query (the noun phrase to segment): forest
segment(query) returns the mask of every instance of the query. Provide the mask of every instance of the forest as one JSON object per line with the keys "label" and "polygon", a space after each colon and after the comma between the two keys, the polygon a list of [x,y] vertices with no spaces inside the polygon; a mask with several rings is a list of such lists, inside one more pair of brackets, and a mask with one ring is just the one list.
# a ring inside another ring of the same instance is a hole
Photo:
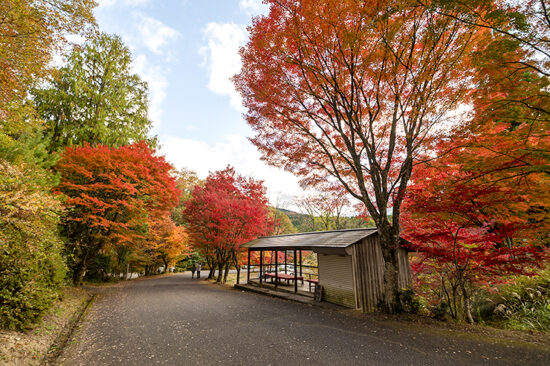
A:
{"label": "forest", "polygon": [[[230,166],[201,177],[191,169],[177,169],[160,152],[150,116],[149,85],[132,69],[133,55],[120,36],[103,33],[95,23],[93,0],[3,0],[0,4],[0,327],[7,329],[25,329],[36,323],[68,287],[188,270],[199,261],[215,282],[226,283],[229,271],[247,264],[241,245],[260,236],[376,226],[382,242],[385,294],[379,311],[394,313],[406,311],[457,322],[482,323],[519,330],[550,331],[550,89],[550,16],[545,0],[530,0],[518,3],[493,0],[395,0],[371,1],[267,0],[268,13],[254,18],[246,45],[239,50],[243,69],[231,79],[244,101],[244,117],[254,133],[251,140],[267,163],[295,174],[306,192],[287,206],[269,201],[265,183]],[[397,251],[401,236],[408,241],[413,273],[413,289],[398,289]],[[74,45],[66,35],[78,35],[83,41]]]}

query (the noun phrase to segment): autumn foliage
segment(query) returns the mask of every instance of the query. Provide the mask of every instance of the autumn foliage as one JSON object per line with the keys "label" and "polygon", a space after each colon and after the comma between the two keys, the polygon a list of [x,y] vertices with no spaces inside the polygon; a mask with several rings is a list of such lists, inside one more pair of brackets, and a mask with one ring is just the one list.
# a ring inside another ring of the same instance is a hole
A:
{"label": "autumn foliage", "polygon": [[199,251],[206,259],[211,269],[219,268],[217,282],[225,281],[230,266],[235,266],[238,272],[240,268],[240,245],[257,237],[266,234],[268,229],[268,214],[266,190],[261,181],[257,181],[251,178],[246,178],[237,174],[233,168],[229,167],[224,170],[211,173],[206,179],[203,186],[196,186],[191,199],[185,203],[185,214],[191,243],[194,249]]}
{"label": "autumn foliage", "polygon": [[[415,269],[420,279],[422,273],[430,274],[428,282],[439,299],[447,305],[453,318],[465,318],[473,322],[471,298],[481,287],[497,284],[513,274],[533,275],[548,260],[548,251],[544,246],[544,232],[548,233],[547,223],[536,220],[536,209],[542,203],[537,201],[538,196],[527,189],[522,190],[506,181],[495,181],[491,175],[480,175],[478,169],[468,170],[467,160],[460,159],[462,150],[458,148],[444,157],[416,167],[413,183],[409,188],[404,207],[404,237],[412,242],[411,249],[418,252]],[[524,184],[538,185],[537,178],[530,181],[524,177]]]}
{"label": "autumn foliage", "polygon": [[164,274],[178,260],[187,249],[187,235],[184,228],[176,225],[166,213],[162,214],[164,215],[151,217],[148,222],[148,234],[137,249],[137,256],[144,266],[144,271],[146,275],[154,273],[158,267],[159,262],[162,262]]}
{"label": "autumn foliage", "polygon": [[414,160],[428,148],[434,132],[469,95],[474,74],[470,55],[478,49],[488,32],[442,14],[438,5],[423,7],[416,1],[370,1],[268,0],[269,14],[255,19],[250,30],[250,41],[242,51],[243,69],[235,80],[247,108],[246,120],[256,132],[253,141],[268,162],[291,171],[302,178],[302,184],[314,185],[327,182],[343,186],[350,195],[361,202],[379,229],[384,260],[385,306],[390,312],[395,308],[398,296],[398,278],[397,251],[399,244],[401,206],[412,171]]}
{"label": "autumn foliage", "polygon": [[68,211],[63,223],[64,234],[69,238],[73,249],[74,263],[73,279],[76,284],[80,283],[87,265],[94,255],[107,248],[117,246],[132,247],[146,239],[148,232],[147,223],[156,217],[167,216],[171,209],[178,204],[179,193],[174,178],[169,175],[173,167],[161,157],[155,156],[153,151],[143,141],[135,144],[114,148],[100,145],[96,146],[70,147],[66,149],[56,167],[61,176],[61,182],[55,190],[66,196]]}
{"label": "autumn foliage", "polygon": [[450,1],[440,13],[477,28],[492,30],[486,44],[471,55],[474,74],[472,81],[476,87],[471,91],[471,112],[463,115],[461,127],[450,132],[449,138],[440,137],[431,154],[420,158],[414,172],[413,183],[408,189],[406,204],[406,235],[422,254],[422,264],[416,268],[420,274],[431,273],[436,277],[428,277],[439,300],[447,304],[453,317],[472,319],[470,298],[480,289],[506,280],[510,275],[519,274],[535,275],[539,267],[544,266],[548,258],[550,206],[548,161],[550,148],[550,137],[548,130],[550,111],[548,92],[548,68],[550,56],[546,42],[541,42],[550,30],[548,11],[542,1],[530,1],[514,6],[502,2],[467,0],[463,1]]}

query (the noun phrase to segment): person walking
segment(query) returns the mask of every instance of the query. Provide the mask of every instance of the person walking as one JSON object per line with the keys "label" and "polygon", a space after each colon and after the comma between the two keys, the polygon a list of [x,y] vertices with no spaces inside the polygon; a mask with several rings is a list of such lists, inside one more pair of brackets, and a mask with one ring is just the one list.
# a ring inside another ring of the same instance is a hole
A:
{"label": "person walking", "polygon": [[194,279],[196,267],[196,265],[194,262],[191,267],[192,277],[192,279]]}
{"label": "person walking", "polygon": [[201,264],[199,261],[196,266],[197,275],[197,279],[200,279]]}

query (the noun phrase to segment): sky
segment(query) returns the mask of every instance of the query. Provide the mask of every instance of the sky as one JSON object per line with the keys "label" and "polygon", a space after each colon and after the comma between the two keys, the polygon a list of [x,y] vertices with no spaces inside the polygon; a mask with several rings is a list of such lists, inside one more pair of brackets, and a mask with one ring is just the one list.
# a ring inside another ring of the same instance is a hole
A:
{"label": "sky", "polygon": [[246,44],[248,36],[246,27],[250,25],[252,17],[266,12],[266,7],[258,0],[100,0],[95,12],[100,31],[119,35],[132,52],[134,71],[149,84],[150,99],[149,112],[154,125],[153,133],[158,136],[161,146],[160,152],[177,168],[186,168],[196,171],[201,178],[205,178],[209,172],[225,168],[229,163],[241,174],[263,180],[268,190],[268,196],[272,204],[279,203],[280,207],[293,208],[292,197],[302,193],[295,176],[278,168],[268,166],[260,160],[261,155],[248,140],[254,134],[241,116],[245,111],[230,78],[240,70],[239,47]]}

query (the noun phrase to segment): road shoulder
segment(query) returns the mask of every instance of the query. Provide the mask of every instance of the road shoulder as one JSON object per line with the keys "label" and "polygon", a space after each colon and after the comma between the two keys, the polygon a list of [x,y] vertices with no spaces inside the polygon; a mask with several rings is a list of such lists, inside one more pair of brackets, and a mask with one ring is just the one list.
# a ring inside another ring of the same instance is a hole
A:
{"label": "road shoulder", "polygon": [[30,329],[23,332],[19,331],[0,330],[0,363],[12,365],[32,365],[47,364],[49,359],[55,356],[74,326],[78,321],[80,316],[91,300],[91,296],[89,292],[82,289],[71,287],[66,287],[62,293],[62,300],[57,300],[49,311],[43,316],[41,320]]}

